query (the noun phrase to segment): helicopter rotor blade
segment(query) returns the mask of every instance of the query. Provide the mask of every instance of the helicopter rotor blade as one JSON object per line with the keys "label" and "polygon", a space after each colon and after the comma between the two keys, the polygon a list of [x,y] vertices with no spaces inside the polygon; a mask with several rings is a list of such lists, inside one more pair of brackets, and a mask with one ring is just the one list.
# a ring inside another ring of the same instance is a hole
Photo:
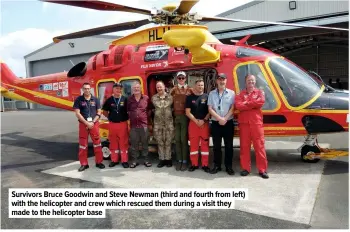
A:
{"label": "helicopter rotor blade", "polygon": [[289,23],[277,22],[262,21],[250,20],[234,19],[218,17],[203,17],[197,21],[208,22],[223,21],[238,22],[255,23],[264,24],[279,25],[286,26],[301,27],[306,28],[310,28],[327,29],[332,30],[349,31],[349,29],[347,28],[328,27],[300,24]]}
{"label": "helicopter rotor blade", "polygon": [[116,24],[99,27],[85,30],[68,34],[60,36],[54,37],[53,40],[56,43],[60,42],[61,40],[78,38],[85,37],[102,34],[115,32],[133,29],[135,29],[141,26],[151,23],[152,22],[147,19],[143,19],[143,20],[127,22]]}
{"label": "helicopter rotor blade", "polygon": [[199,2],[199,0],[182,0],[179,6],[176,10],[177,13],[181,15],[188,13],[189,13],[189,12],[195,4]]}
{"label": "helicopter rotor blade", "polygon": [[143,14],[147,15],[151,15],[151,10],[144,9],[138,8],[130,7],[123,5],[108,2],[93,0],[80,0],[76,1],[72,0],[73,1],[59,0],[39,0],[44,2],[60,4],[73,6],[91,9],[97,10],[110,11],[119,11],[126,12]]}

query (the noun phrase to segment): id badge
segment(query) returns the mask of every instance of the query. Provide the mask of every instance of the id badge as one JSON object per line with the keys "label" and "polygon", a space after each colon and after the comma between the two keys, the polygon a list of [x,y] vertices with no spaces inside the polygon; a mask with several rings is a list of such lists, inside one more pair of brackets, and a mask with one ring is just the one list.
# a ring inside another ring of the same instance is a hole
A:
{"label": "id badge", "polygon": [[87,120],[88,122],[92,122],[92,117],[88,117]]}

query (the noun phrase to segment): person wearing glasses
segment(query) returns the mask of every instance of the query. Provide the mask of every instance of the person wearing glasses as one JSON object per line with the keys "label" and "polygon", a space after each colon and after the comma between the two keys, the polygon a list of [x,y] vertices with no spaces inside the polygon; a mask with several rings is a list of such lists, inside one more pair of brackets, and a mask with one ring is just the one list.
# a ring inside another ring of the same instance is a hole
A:
{"label": "person wearing glasses", "polygon": [[186,73],[182,71],[177,73],[176,77],[178,84],[173,87],[170,93],[173,98],[173,103],[175,119],[175,132],[176,152],[177,162],[176,166],[176,170],[179,171],[179,170],[183,171],[187,170],[188,148],[188,118],[186,117],[185,108],[186,97],[192,94],[193,90],[186,84]]}
{"label": "person wearing glasses", "polygon": [[103,159],[102,149],[101,144],[99,132],[99,119],[101,116],[101,107],[99,99],[94,96],[90,93],[91,88],[89,83],[84,83],[82,87],[83,95],[79,96],[74,102],[73,109],[75,110],[75,114],[78,119],[79,123],[79,159],[81,166],[78,170],[80,172],[84,171],[85,169],[89,168],[88,161],[88,137],[90,134],[93,144],[95,159],[96,167],[101,169],[105,168],[104,164],[102,163]]}
{"label": "person wearing glasses", "polygon": [[223,73],[219,73],[216,80],[217,88],[213,90],[209,93],[208,104],[208,109],[211,116],[211,133],[213,141],[214,149],[213,147],[214,157],[214,167],[210,171],[211,174],[215,174],[219,171],[221,171],[222,155],[221,147],[222,139],[224,140],[225,150],[225,160],[226,172],[230,175],[234,175],[234,172],[232,168],[233,150],[234,125],[233,120],[233,113],[235,97],[235,93],[233,90],[226,88],[227,80],[227,76]]}
{"label": "person wearing glasses", "polygon": [[[132,85],[132,94],[127,100],[127,110],[130,122],[130,130],[129,135],[130,147],[130,151],[131,155],[129,157],[130,163],[129,168],[136,168],[140,163],[142,159],[144,164],[147,168],[152,166],[148,152],[148,141],[149,137],[148,122],[148,118],[150,117],[151,107],[151,103],[150,98],[142,93],[141,88],[141,84],[136,80]],[[140,155],[140,150],[139,152],[140,142],[142,145],[141,158]]]}

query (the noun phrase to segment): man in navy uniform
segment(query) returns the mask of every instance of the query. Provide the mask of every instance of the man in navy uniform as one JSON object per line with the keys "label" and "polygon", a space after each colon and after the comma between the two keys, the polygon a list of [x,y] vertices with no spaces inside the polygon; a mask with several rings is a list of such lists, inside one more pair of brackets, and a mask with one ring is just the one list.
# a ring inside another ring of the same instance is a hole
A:
{"label": "man in navy uniform", "polygon": [[[113,95],[106,100],[102,108],[103,110],[103,114],[108,118],[109,122],[109,141],[110,143],[109,148],[111,152],[111,161],[109,167],[113,167],[119,163],[119,158],[121,159],[122,165],[125,169],[129,167],[128,160],[128,154],[129,144],[128,137],[129,139],[128,124],[128,119],[129,119],[127,111],[127,98],[122,95],[122,89],[123,87],[121,83],[115,83],[113,86]],[[120,152],[120,157],[118,156]]]}
{"label": "man in navy uniform", "polygon": [[102,150],[99,132],[99,119],[101,115],[101,108],[100,104],[99,99],[93,96],[90,92],[91,87],[89,83],[84,83],[82,89],[83,87],[83,95],[79,96],[75,101],[73,107],[75,111],[76,116],[79,122],[79,159],[81,166],[78,171],[80,172],[85,170],[85,169],[89,168],[87,157],[88,153],[88,136],[90,136],[93,142],[94,151],[95,155],[95,159],[96,167],[101,169],[105,168],[104,164],[102,163],[103,159]]}

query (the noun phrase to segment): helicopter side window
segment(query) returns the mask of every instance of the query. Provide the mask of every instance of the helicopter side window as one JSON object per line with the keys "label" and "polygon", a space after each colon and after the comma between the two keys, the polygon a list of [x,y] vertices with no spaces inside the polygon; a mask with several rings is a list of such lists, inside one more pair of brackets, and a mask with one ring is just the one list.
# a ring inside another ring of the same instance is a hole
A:
{"label": "helicopter side window", "polygon": [[263,51],[255,49],[247,48],[243,47],[239,47],[236,52],[236,57],[239,58],[248,57],[257,56],[270,55],[272,54],[264,51]]}
{"label": "helicopter side window", "polygon": [[270,60],[268,64],[279,87],[283,94],[283,96],[291,107],[296,107],[301,106],[311,100],[321,89],[321,87],[319,83],[315,81],[315,79],[292,63],[280,58],[276,58]]}
{"label": "helicopter side window", "polygon": [[[98,84],[98,97],[100,101],[101,105],[103,105],[106,100],[113,94],[113,86],[115,82],[113,81],[110,81],[106,82],[102,82]],[[132,95],[132,92],[131,87],[134,81],[140,81],[137,79],[132,79],[128,80],[122,80],[121,82],[123,85],[123,90],[122,94],[126,97],[128,97]]]}
{"label": "helicopter side window", "polygon": [[249,74],[253,74],[256,78],[256,87],[262,90],[265,94],[265,103],[262,108],[262,110],[272,110],[276,109],[277,105],[277,101],[273,94],[271,89],[269,85],[266,80],[267,77],[265,77],[259,65],[257,64],[245,64],[247,65],[242,65],[238,67],[236,72],[238,81],[238,86],[236,87],[236,91],[239,87],[239,91],[241,91],[246,88],[245,87],[245,77]]}
{"label": "helicopter side window", "polygon": [[97,96],[100,101],[101,107],[107,99],[112,95],[113,91],[113,86],[115,82],[111,81],[107,81],[109,82],[102,82],[98,84],[98,96]]}
{"label": "helicopter side window", "polygon": [[122,94],[126,97],[128,97],[132,95],[132,84],[136,81],[140,81],[137,79],[130,79],[128,80],[123,80],[120,82],[123,86],[123,92]]}

